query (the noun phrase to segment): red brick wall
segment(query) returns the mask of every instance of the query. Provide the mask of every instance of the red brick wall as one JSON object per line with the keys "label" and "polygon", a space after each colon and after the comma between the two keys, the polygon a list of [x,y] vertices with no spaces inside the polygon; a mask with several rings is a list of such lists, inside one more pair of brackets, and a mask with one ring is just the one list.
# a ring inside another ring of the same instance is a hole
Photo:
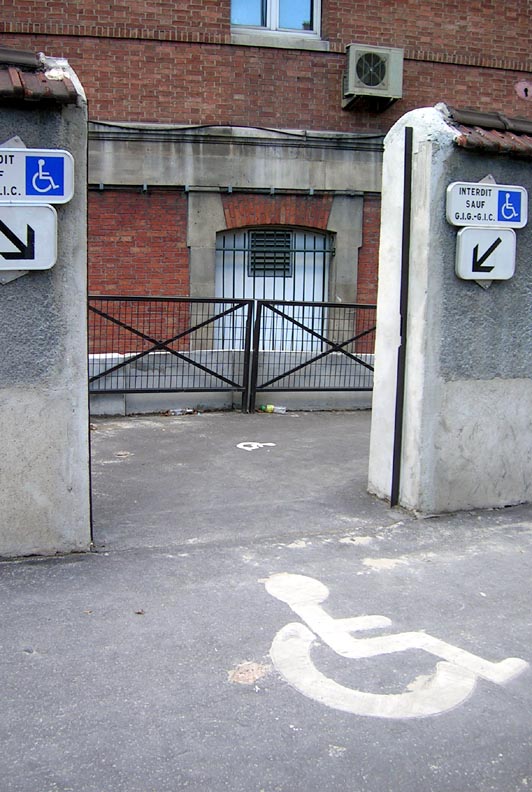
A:
{"label": "red brick wall", "polygon": [[105,190],[89,193],[89,293],[115,295],[185,296],[189,294],[188,250],[186,244],[186,198],[182,193],[168,192],[151,192],[144,194],[134,192]]}
{"label": "red brick wall", "polygon": [[29,32],[60,35],[80,35],[100,37],[164,39],[182,41],[192,41],[218,39],[228,37],[230,25],[230,0],[150,0],[149,4],[141,0],[49,0],[43,3],[39,0],[17,0],[15,13],[5,14],[0,30],[7,32]]}
{"label": "red brick wall", "polygon": [[[531,47],[530,4],[521,0],[509,4],[496,0],[471,0],[467,3],[456,0],[437,2],[433,0],[373,0],[370,6],[365,0],[322,0],[322,37],[329,41],[333,51],[340,52],[352,41],[378,45],[406,47],[408,58],[458,61],[462,63],[530,60]],[[68,36],[87,36],[119,39],[123,38],[181,42],[230,43],[230,0],[151,0],[148,6],[143,0],[63,0],[17,0],[16,9],[7,13],[9,2],[5,2],[0,32]]]}
{"label": "red brick wall", "polygon": [[[442,100],[452,105],[487,111],[495,109],[513,116],[532,115],[532,104],[519,97],[514,87],[518,81],[530,77],[524,58],[512,58],[512,50],[499,60],[470,53],[466,45],[461,51],[453,39],[453,53],[413,50],[413,58],[405,61],[403,98],[381,114],[361,109],[343,111],[340,102],[341,75],[346,63],[344,52],[329,53],[234,46],[215,44],[102,37],[98,38],[3,35],[0,43],[67,57],[83,82],[89,101],[89,113],[92,120],[136,121],[184,124],[219,124],[347,131],[386,131],[396,119],[412,108],[433,105]],[[383,44],[400,44],[397,33],[393,38],[375,34],[362,37]]]}
{"label": "red brick wall", "polygon": [[530,60],[531,49],[530,3],[521,1],[510,4],[494,0],[473,0],[466,2],[451,0],[436,2],[429,0],[375,0],[369,5],[366,0],[323,0],[324,36],[335,42],[346,44],[352,41],[377,45],[384,41],[384,46],[397,46],[406,48],[408,57],[428,57],[436,60],[451,59],[464,63],[477,61]]}
{"label": "red brick wall", "polygon": [[326,230],[333,199],[332,195],[317,196],[282,195],[272,196],[245,194],[222,195],[222,200],[227,229],[258,225],[289,225]]}
{"label": "red brick wall", "polygon": [[380,208],[381,204],[379,196],[365,196],[363,212],[363,227],[362,246],[359,252],[358,265],[357,294],[357,302],[366,304],[371,303],[376,303],[377,297],[377,275],[380,223]]}
{"label": "red brick wall", "polygon": [[[129,191],[106,190],[89,192],[89,293],[136,295],[185,296],[189,294],[189,259],[186,241],[187,211],[186,196],[181,193],[156,191],[145,194]],[[236,228],[256,225],[283,224],[326,230],[333,196],[273,196],[236,194],[222,196],[227,228]]]}

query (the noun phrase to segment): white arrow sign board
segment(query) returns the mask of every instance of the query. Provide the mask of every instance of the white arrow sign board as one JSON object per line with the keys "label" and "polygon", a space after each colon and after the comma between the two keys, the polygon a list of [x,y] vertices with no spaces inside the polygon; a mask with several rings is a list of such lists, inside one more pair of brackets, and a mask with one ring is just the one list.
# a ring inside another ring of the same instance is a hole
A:
{"label": "white arrow sign board", "polygon": [[528,216],[528,195],[526,189],[520,186],[482,183],[454,182],[447,187],[446,198],[446,216],[449,223],[458,226],[493,226],[511,228],[522,228],[527,224]]}
{"label": "white arrow sign board", "polygon": [[51,268],[55,264],[57,257],[57,216],[56,211],[52,206],[42,205],[10,205],[0,204],[0,270],[43,270]]}
{"label": "white arrow sign board", "polygon": [[0,202],[23,203],[62,204],[71,200],[74,192],[74,161],[72,155],[67,151],[55,149],[16,149],[0,148]]}
{"label": "white arrow sign board", "polygon": [[506,280],[512,277],[515,271],[516,245],[516,234],[512,229],[467,227],[460,230],[457,235],[456,261],[455,266],[456,275],[460,278],[468,280]]}

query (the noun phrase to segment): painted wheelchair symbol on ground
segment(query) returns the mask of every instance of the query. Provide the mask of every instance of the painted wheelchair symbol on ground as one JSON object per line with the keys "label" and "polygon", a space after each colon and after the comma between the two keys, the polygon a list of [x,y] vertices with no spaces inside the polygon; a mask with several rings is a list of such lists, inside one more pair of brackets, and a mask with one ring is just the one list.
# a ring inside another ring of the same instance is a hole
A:
{"label": "painted wheelchair symbol on ground", "polygon": [[250,451],[257,450],[264,447],[274,447],[276,444],[272,442],[261,442],[249,441],[245,441],[237,444],[237,448],[243,450]]}
{"label": "painted wheelchair symbol on ground", "polygon": [[[500,685],[514,678],[528,668],[528,662],[518,658],[508,658],[496,664],[422,632],[408,632],[368,638],[354,638],[352,633],[388,627],[393,623],[389,618],[379,615],[334,619],[327,614],[321,605],[329,595],[327,587],[318,580],[297,574],[282,573],[271,576],[265,583],[267,592],[288,605],[303,621],[287,624],[275,636],[271,646],[270,655],[275,668],[288,683],[304,695],[334,709],[358,715],[397,719],[435,715],[448,711],[465,701],[473,693],[478,677]],[[340,656],[355,660],[404,651],[408,649],[421,649],[440,659],[432,676],[415,679],[404,692],[397,694],[378,694],[365,692],[341,685],[321,673],[311,661],[311,646],[319,638]]]}

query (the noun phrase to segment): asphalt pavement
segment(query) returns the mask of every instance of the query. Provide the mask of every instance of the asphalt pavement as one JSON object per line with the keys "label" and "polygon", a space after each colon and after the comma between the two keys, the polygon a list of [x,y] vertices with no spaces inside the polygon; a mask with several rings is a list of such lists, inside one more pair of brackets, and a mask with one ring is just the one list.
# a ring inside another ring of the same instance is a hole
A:
{"label": "asphalt pavement", "polygon": [[89,554],[0,562],[1,792],[318,792],[521,792],[532,787],[532,641],[531,607],[532,509],[530,505],[425,518],[388,507],[365,492],[370,412],[261,414],[215,413],[94,420],[91,436],[95,550]]}

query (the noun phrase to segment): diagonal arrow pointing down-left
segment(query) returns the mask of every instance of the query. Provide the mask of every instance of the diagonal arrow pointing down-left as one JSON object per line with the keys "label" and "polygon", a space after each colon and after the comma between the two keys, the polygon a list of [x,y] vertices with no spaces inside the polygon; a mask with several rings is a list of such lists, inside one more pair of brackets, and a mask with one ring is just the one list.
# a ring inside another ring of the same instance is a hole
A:
{"label": "diagonal arrow pointing down-left", "polygon": [[5,252],[0,250],[0,256],[7,260],[33,260],[35,257],[35,231],[31,226],[27,225],[26,238],[26,242],[20,239],[4,222],[0,220],[0,230],[4,235],[17,249],[17,251]]}
{"label": "diagonal arrow pointing down-left", "polygon": [[484,263],[499,246],[502,242],[501,237],[498,237],[483,254],[479,258],[479,247],[478,243],[473,249],[472,266],[472,273],[490,272],[494,270],[494,266],[484,265]]}

